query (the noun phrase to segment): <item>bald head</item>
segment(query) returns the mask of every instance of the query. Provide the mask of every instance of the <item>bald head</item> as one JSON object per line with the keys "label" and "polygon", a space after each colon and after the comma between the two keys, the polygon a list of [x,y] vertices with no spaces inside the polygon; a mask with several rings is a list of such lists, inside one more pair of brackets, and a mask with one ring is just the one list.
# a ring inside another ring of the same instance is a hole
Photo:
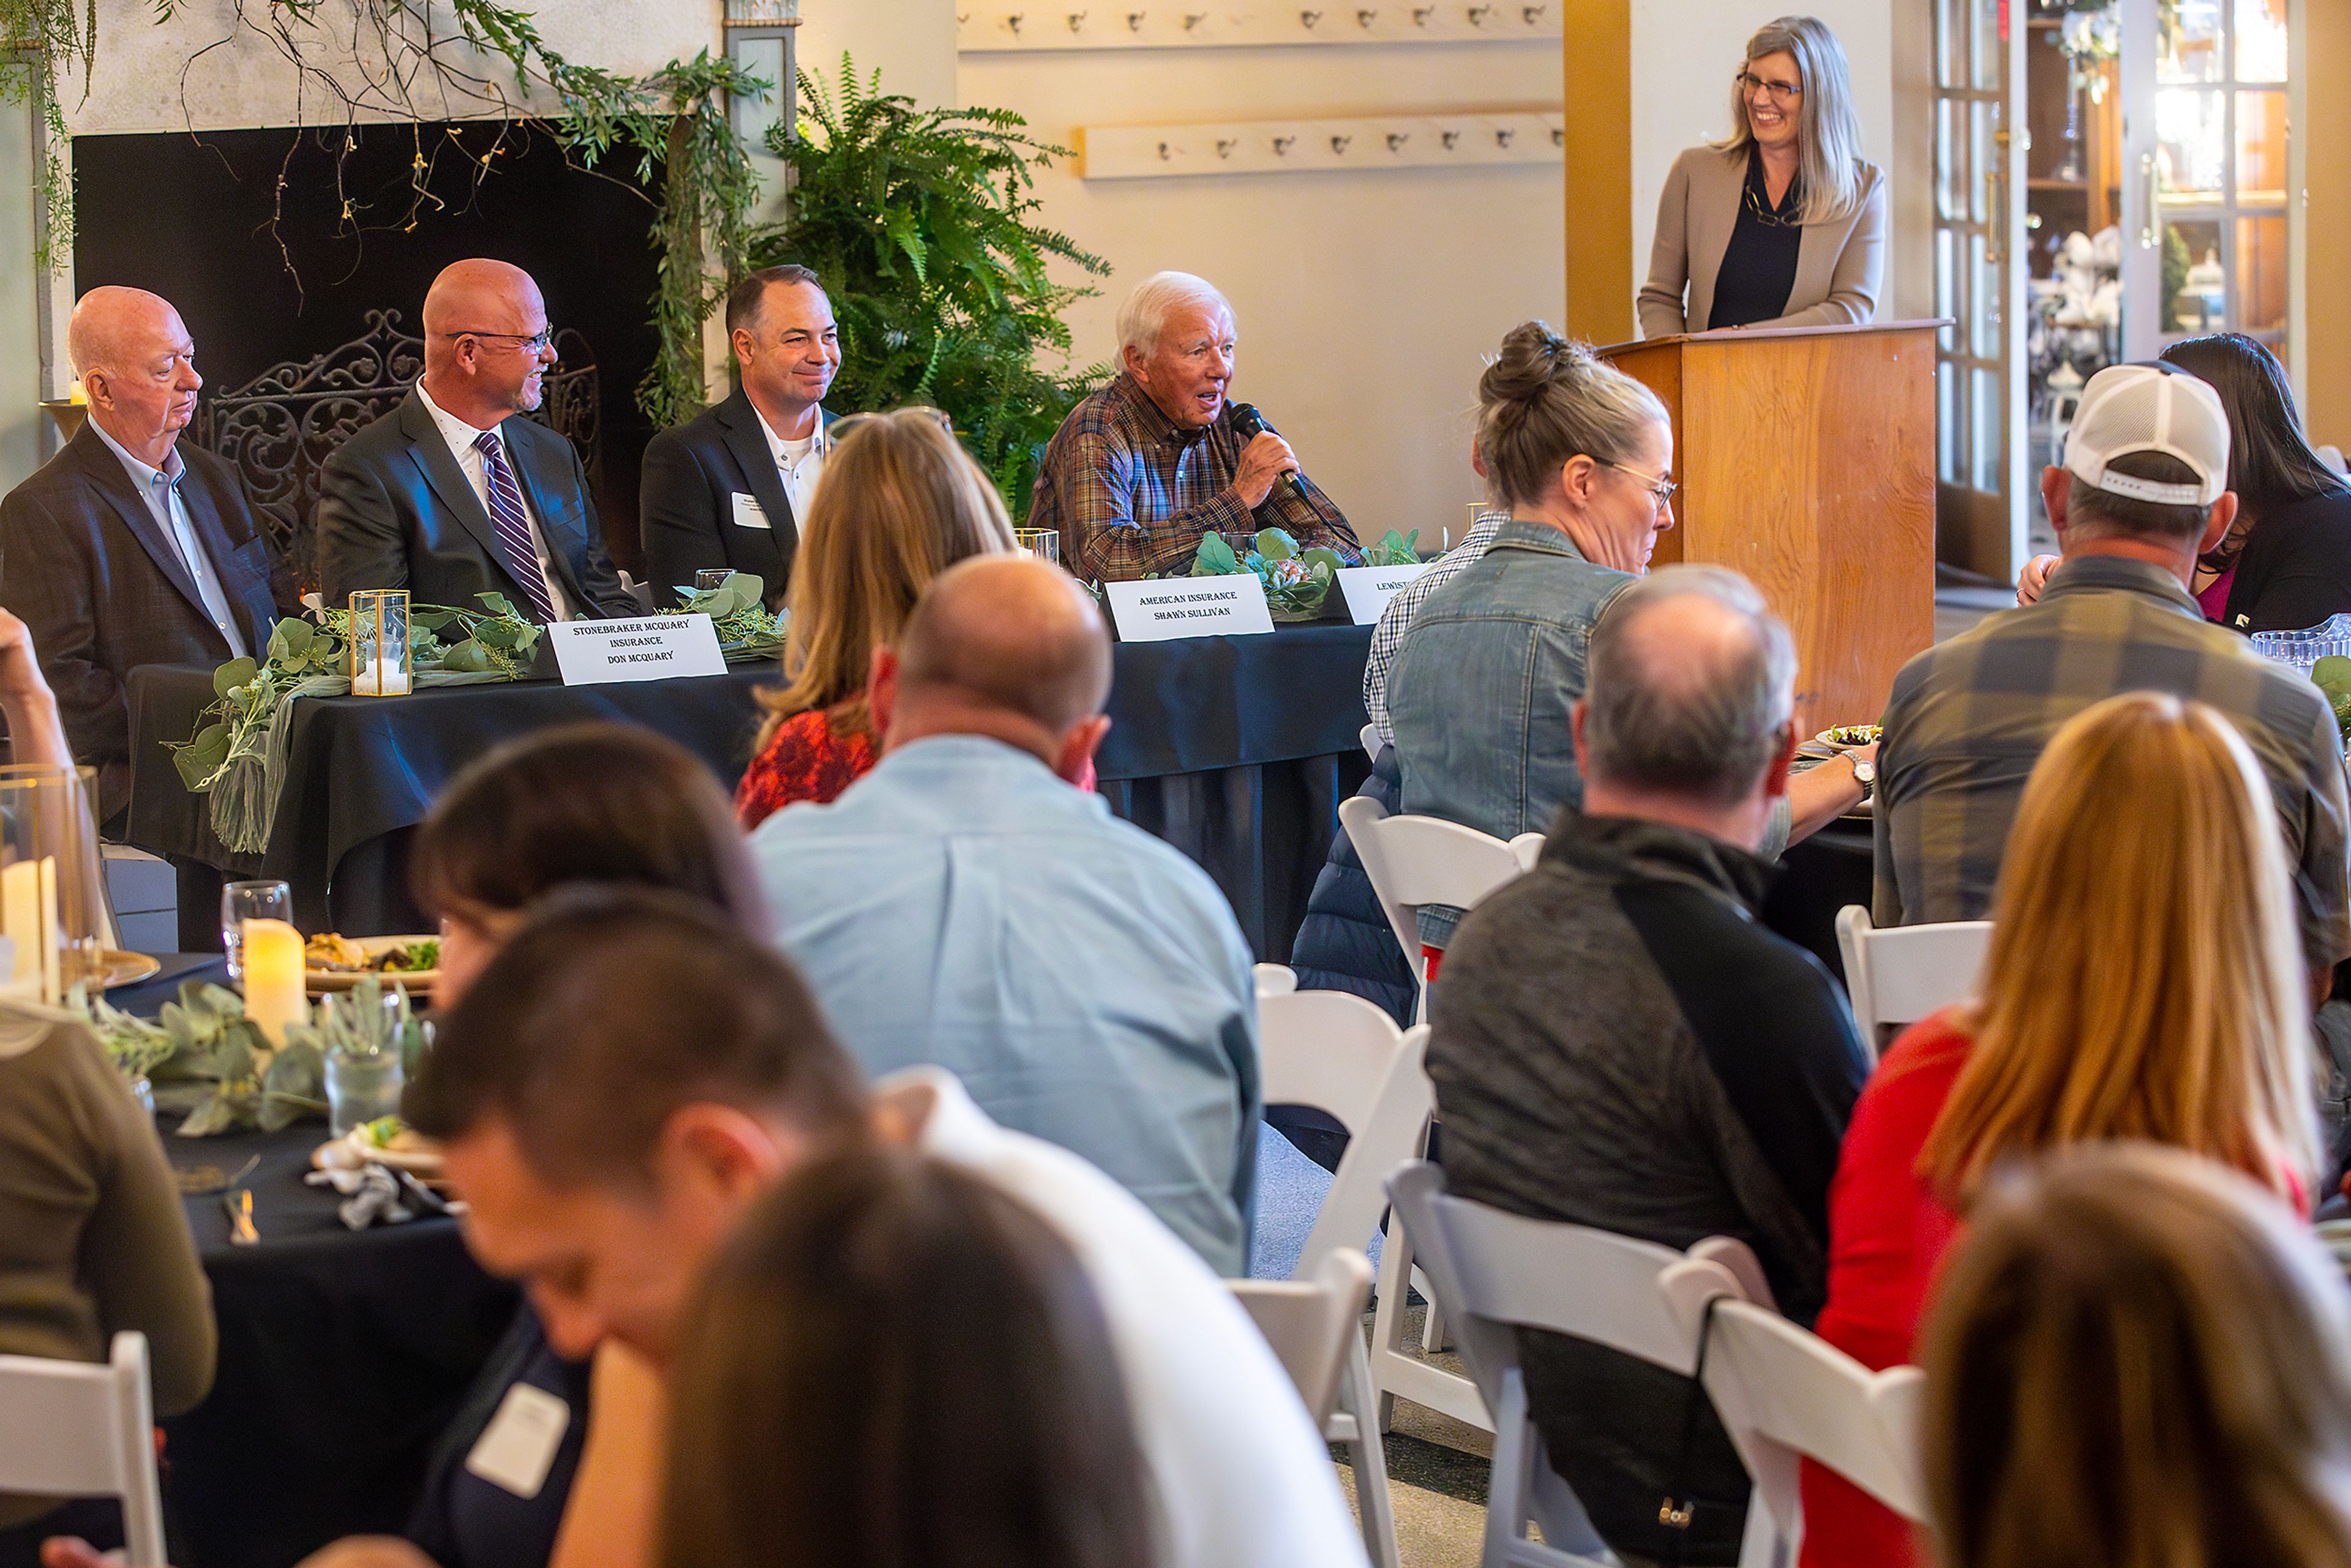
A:
{"label": "bald head", "polygon": [[194,345],[176,309],[163,298],[143,289],[110,286],[89,289],[76,304],[68,323],[67,351],[88,398],[93,420],[135,457],[159,468],[181,430],[192,420],[202,380],[193,368]]}
{"label": "bald head", "polygon": [[1112,679],[1112,648],[1100,613],[1087,591],[1065,572],[1026,554],[977,556],[959,563],[935,580],[917,604],[897,647],[897,702],[901,710],[940,706],[1029,726],[1056,741],[1101,713]]}
{"label": "bald head", "polygon": [[1608,785],[1716,806],[1734,806],[1755,792],[1784,747],[1792,711],[1795,663],[1792,638],[1746,579],[1722,568],[1665,567],[1628,588],[1611,603],[1592,635],[1583,732],[1588,776]]}
{"label": "bald head", "polygon": [[510,414],[538,408],[543,395],[542,374],[557,359],[551,345],[535,346],[531,340],[549,328],[541,291],[527,271],[488,257],[455,262],[440,273],[429,289],[422,310],[425,347],[425,390],[441,408],[484,429],[491,428]]}

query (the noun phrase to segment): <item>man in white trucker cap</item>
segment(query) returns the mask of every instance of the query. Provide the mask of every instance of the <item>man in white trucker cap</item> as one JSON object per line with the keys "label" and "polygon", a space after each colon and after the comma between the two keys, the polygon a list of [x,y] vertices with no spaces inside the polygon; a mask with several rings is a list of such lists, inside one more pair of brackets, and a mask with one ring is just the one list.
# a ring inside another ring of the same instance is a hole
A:
{"label": "man in white trucker cap", "polygon": [[2049,737],[2079,711],[2123,691],[2158,690],[2211,705],[2236,723],[2269,776],[2280,810],[2315,1005],[2325,994],[2334,964],[2351,953],[2351,921],[2346,921],[2346,790],[2342,745],[2329,705],[2305,678],[2255,656],[2245,638],[2205,622],[2189,591],[2199,553],[2223,537],[2234,517],[2236,497],[2226,490],[2231,434],[2219,397],[2208,384],[2162,365],[2118,365],[2100,371],[2085,385],[2062,466],[2044,469],[2041,486],[2063,555],[2035,602],[1997,615],[1910,661],[1895,679],[1877,760],[1875,918],[1878,925],[1986,918],[2010,829],[2027,777]]}

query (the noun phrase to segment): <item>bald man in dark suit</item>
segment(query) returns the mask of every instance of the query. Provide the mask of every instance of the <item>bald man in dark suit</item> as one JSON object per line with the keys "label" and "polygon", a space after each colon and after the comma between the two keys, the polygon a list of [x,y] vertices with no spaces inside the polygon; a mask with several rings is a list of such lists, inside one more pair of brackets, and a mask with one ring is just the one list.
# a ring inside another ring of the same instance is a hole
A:
{"label": "bald man in dark suit", "polygon": [[224,460],[178,437],[192,419],[202,379],[193,367],[195,346],[172,304],[142,289],[101,287],[82,296],[69,323],[68,350],[89,399],[89,421],[55,457],[0,502],[0,601],[28,627],[75,758],[99,770],[100,820],[110,820],[129,802],[130,725],[123,681],[131,668],[149,663],[220,663],[237,656],[263,657],[277,612],[270,590],[270,562],[259,517],[236,471]]}

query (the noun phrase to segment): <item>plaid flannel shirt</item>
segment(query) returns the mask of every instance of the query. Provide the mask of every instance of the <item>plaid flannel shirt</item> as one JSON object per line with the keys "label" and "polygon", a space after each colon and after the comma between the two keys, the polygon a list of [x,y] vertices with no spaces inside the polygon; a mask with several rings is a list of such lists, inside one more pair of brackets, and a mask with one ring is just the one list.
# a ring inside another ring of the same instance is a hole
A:
{"label": "plaid flannel shirt", "polygon": [[1446,552],[1391,597],[1377,622],[1369,646],[1363,685],[1364,701],[1370,719],[1382,741],[1393,745],[1395,737],[1385,702],[1388,672],[1411,621],[1422,602],[1463,567],[1480,556],[1510,513],[1503,509],[1484,512],[1461,544]]}
{"label": "plaid flannel shirt", "polygon": [[1059,529],[1062,561],[1081,577],[1106,581],[1187,573],[1203,535],[1282,527],[1304,547],[1328,546],[1353,564],[1360,564],[1360,545],[1343,514],[1319,491],[1277,484],[1264,503],[1252,511],[1231,487],[1243,442],[1232,426],[1229,402],[1211,426],[1188,431],[1176,425],[1130,375],[1123,373],[1072,409],[1047,448],[1040,465],[1028,527]]}
{"label": "plaid flannel shirt", "polygon": [[2005,844],[2029,774],[2053,732],[2079,712],[2115,694],[2158,690],[2208,704],[2232,719],[2265,770],[2280,816],[2307,960],[2316,970],[2351,955],[2351,918],[2346,918],[2346,790],[2342,743],[2328,703],[2306,679],[2259,658],[2241,636],[2209,623],[2174,576],[2151,564],[2110,556],[2071,559],[2053,573],[2036,605],[1994,614],[1971,631],[1915,657],[1898,674],[1885,714],[1875,821],[1875,920],[1879,925],[1988,918]]}

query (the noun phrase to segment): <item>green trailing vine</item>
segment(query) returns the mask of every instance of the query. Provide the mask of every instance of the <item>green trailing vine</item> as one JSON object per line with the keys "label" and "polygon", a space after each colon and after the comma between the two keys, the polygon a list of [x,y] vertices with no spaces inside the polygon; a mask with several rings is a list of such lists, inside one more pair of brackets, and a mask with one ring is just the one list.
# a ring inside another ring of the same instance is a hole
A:
{"label": "green trailing vine", "polygon": [[994,479],[1016,517],[1026,517],[1040,455],[1072,404],[1112,373],[1107,365],[1058,375],[1039,361],[1067,361],[1073,341],[1063,312],[1096,289],[1055,283],[1048,266],[1063,262],[1086,277],[1107,276],[1110,266],[1063,234],[1036,223],[1035,172],[1070,152],[1030,138],[1020,116],[998,109],[920,109],[906,96],[882,93],[877,71],[861,80],[846,54],[831,89],[801,72],[799,135],[773,128],[768,149],[795,173],[789,220],[753,235],[753,265],[800,262],[822,277],[841,329],[843,360],[828,404],[850,412],[926,402],[947,412],[960,438]]}
{"label": "green trailing vine", "polygon": [[[426,122],[481,116],[523,122],[552,136],[579,166],[593,171],[633,154],[633,181],[620,180],[656,209],[648,241],[659,253],[657,290],[650,302],[660,347],[635,395],[639,406],[658,426],[686,419],[705,402],[702,326],[747,265],[759,180],[728,120],[730,97],[763,94],[774,85],[707,51],[637,78],[572,62],[548,47],[530,14],[488,0],[437,0],[456,21],[454,32],[435,20],[430,0],[234,0],[227,31],[191,57],[190,62],[249,33],[266,39],[298,72],[298,127],[323,131],[309,106],[333,103],[342,135],[335,163],[341,233],[409,229],[447,204],[430,188],[443,159],[455,155],[469,162],[476,197],[512,131],[503,127],[487,152],[465,152],[452,136],[425,137]],[[47,267],[72,243],[72,191],[59,154],[67,135],[56,84],[78,67],[87,92],[98,46],[97,0],[0,0],[0,102],[36,102],[50,134],[38,189],[47,216],[40,261]],[[343,169],[362,124],[388,119],[407,123],[416,144],[404,201],[387,211],[343,184]],[[304,139],[296,136],[282,166],[270,229],[277,234],[291,162]],[[335,72],[356,56],[381,62],[352,83]],[[155,23],[173,21],[184,0],[149,0]],[[483,60],[502,62],[512,82],[482,71]],[[541,92],[555,104],[543,113],[531,106]]]}

